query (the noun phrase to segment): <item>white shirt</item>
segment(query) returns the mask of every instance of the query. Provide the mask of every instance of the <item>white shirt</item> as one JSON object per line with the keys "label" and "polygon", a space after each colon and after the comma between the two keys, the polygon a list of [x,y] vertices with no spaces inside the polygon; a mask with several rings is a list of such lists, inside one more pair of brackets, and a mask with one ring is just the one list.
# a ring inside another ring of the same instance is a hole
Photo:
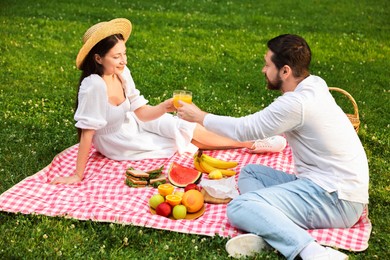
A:
{"label": "white shirt", "polygon": [[308,178],[329,192],[337,191],[340,199],[368,204],[368,188],[369,174],[367,158],[362,145],[351,123],[343,111],[336,103],[329,91],[326,82],[318,76],[311,75],[298,84],[294,91],[288,92],[279,97],[266,108],[254,114],[239,118],[220,116],[209,114],[204,118],[204,125],[207,129],[240,141],[260,139],[284,133],[288,142],[292,149],[295,166],[295,173],[298,178]]}

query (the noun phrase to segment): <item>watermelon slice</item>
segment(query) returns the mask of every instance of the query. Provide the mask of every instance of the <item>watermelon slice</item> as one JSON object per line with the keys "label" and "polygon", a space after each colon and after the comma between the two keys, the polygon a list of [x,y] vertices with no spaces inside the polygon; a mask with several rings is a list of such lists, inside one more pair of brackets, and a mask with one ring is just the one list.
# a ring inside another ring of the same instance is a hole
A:
{"label": "watermelon slice", "polygon": [[185,167],[175,162],[173,162],[170,167],[170,168],[168,172],[168,179],[170,183],[177,187],[186,187],[188,184],[193,183],[197,183],[201,180],[202,173],[196,170],[191,168]]}

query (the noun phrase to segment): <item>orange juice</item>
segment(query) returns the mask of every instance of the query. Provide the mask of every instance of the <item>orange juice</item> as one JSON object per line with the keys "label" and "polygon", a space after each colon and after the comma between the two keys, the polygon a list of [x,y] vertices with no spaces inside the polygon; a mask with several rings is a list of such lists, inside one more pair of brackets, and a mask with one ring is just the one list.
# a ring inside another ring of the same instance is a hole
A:
{"label": "orange juice", "polygon": [[181,107],[178,101],[180,100],[187,103],[192,103],[192,93],[189,91],[175,91],[173,95],[173,103],[175,108]]}
{"label": "orange juice", "polygon": [[173,103],[175,108],[177,109],[179,107],[179,103],[178,102],[180,99],[180,94],[174,94],[173,99]]}
{"label": "orange juice", "polygon": [[192,95],[191,95],[185,94],[187,95],[182,95],[180,98],[181,101],[191,104],[192,102]]}

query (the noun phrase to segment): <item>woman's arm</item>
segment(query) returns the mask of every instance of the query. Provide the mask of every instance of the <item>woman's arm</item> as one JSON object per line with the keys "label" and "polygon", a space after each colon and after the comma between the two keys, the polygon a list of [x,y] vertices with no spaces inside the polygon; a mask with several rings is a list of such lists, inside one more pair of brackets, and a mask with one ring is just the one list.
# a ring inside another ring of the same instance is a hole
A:
{"label": "woman's arm", "polygon": [[89,154],[92,144],[92,140],[95,133],[95,130],[87,129],[83,129],[81,134],[79,148],[78,152],[76,165],[76,169],[73,175],[66,177],[57,177],[50,183],[53,184],[69,184],[76,183],[82,181],[84,173],[88,159]]}
{"label": "woman's arm", "polygon": [[148,121],[156,119],[163,115],[164,113],[176,111],[173,105],[173,98],[169,99],[164,101],[157,105],[156,106],[144,105],[135,110],[134,112],[138,118],[142,121]]}

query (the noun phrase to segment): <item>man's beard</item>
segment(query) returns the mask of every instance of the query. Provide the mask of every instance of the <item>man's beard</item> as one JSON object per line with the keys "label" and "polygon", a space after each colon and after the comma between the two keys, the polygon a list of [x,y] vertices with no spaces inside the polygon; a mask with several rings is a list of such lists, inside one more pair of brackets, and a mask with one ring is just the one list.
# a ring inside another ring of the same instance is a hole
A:
{"label": "man's beard", "polygon": [[270,81],[266,75],[265,76],[267,84],[267,88],[271,90],[281,90],[283,81],[282,80],[280,76],[278,75],[277,74],[276,82],[274,82]]}

